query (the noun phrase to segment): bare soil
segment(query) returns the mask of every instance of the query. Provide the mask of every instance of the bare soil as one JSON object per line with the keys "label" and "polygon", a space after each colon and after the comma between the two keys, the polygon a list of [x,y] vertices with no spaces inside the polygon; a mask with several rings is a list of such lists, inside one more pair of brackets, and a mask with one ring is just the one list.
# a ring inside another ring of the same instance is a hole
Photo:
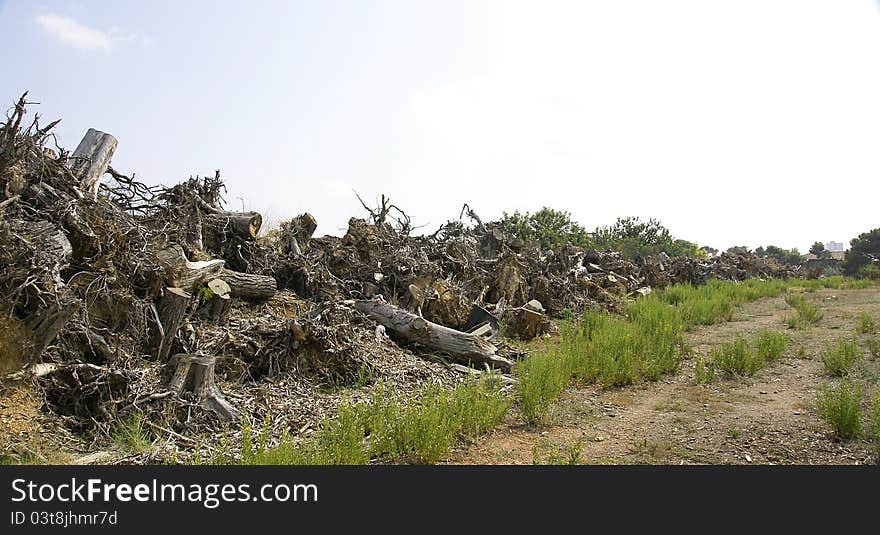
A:
{"label": "bare soil", "polygon": [[[875,462],[873,445],[866,439],[840,441],[833,437],[827,424],[819,418],[816,408],[817,390],[836,379],[825,375],[820,355],[825,342],[854,335],[858,314],[865,311],[880,319],[880,288],[857,290],[824,290],[808,295],[825,314],[819,325],[803,330],[787,330],[783,319],[793,312],[781,297],[756,301],[740,308],[731,322],[698,329],[687,335],[693,351],[678,373],[659,381],[622,388],[604,389],[595,385],[574,386],[564,393],[553,408],[544,425],[526,427],[513,411],[503,425],[487,436],[451,455],[450,464],[530,464],[556,457],[557,462],[573,451],[581,463],[639,464],[867,464]],[[695,356],[707,356],[711,349],[741,333],[748,335],[765,328],[784,330],[792,340],[782,357],[750,378],[721,378],[712,385],[696,385],[694,378]],[[869,395],[878,388],[879,361],[865,350],[865,358],[855,373]],[[858,334],[863,346],[868,335]]]}

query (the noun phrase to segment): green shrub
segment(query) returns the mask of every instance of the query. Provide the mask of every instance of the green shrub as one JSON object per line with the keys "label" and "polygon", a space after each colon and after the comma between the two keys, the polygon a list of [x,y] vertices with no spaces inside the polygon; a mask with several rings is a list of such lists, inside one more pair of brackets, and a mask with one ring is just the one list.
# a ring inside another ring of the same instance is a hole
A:
{"label": "green shrub", "polygon": [[877,390],[874,394],[871,400],[871,404],[869,410],[869,417],[871,437],[875,447],[877,462],[880,463],[880,390]]}
{"label": "green shrub", "polygon": [[836,388],[825,385],[817,395],[817,406],[820,416],[830,425],[837,436],[843,439],[853,438],[861,432],[861,417],[860,406],[863,394],[860,387],[844,378]]}
{"label": "green shrub", "polygon": [[854,337],[850,339],[843,339],[839,340],[835,343],[826,343],[821,355],[822,361],[826,370],[830,375],[837,376],[845,376],[862,357],[862,352],[857,339]]}
{"label": "green shrub", "polygon": [[779,358],[786,348],[788,344],[788,338],[784,333],[777,331],[763,330],[758,333],[755,343],[757,356],[767,362],[772,362]]}
{"label": "green shrub", "polygon": [[871,338],[867,340],[867,345],[868,349],[872,356],[876,358],[880,357],[880,339],[876,338]]}
{"label": "green shrub", "polygon": [[[787,326],[792,329],[803,329],[819,323],[823,317],[823,315],[815,304],[809,302],[803,294],[787,294],[784,301],[790,306],[795,309],[796,313],[794,316],[787,316],[785,319]],[[807,289],[812,289],[810,284]],[[809,283],[813,281],[803,281]]]}
{"label": "green shrub", "polygon": [[716,378],[714,362],[710,359],[706,359],[701,356],[696,358],[695,369],[695,380],[697,384],[710,384],[714,382]]}
{"label": "green shrub", "polygon": [[876,324],[874,318],[870,314],[866,312],[862,312],[859,317],[857,329],[859,332],[867,334],[872,334],[876,332]]}
{"label": "green shrub", "polygon": [[718,348],[713,349],[712,354],[712,360],[715,367],[732,376],[753,376],[764,364],[762,359],[758,353],[751,348],[747,340],[743,336],[739,336],[732,342],[725,342]]}

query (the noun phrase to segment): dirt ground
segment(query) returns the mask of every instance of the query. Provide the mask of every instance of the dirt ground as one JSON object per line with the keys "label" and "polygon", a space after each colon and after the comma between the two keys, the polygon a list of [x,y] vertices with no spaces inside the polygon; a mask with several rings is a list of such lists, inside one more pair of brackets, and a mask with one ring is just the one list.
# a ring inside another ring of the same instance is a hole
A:
{"label": "dirt ground", "polygon": [[[513,412],[496,431],[451,455],[450,464],[531,464],[537,462],[564,462],[570,455],[582,463],[619,464],[873,464],[873,447],[865,438],[841,442],[832,437],[828,425],[819,418],[816,408],[817,389],[835,380],[824,373],[820,355],[825,342],[854,335],[858,314],[865,311],[880,319],[880,288],[857,290],[826,290],[807,295],[825,314],[819,325],[803,330],[787,330],[783,319],[792,312],[781,297],[750,303],[738,310],[732,322],[698,329],[688,335],[693,351],[678,373],[660,381],[623,388],[606,389],[593,385],[574,387],[565,392],[553,408],[546,425],[525,427]],[[724,341],[765,328],[784,330],[792,340],[781,359],[749,378],[721,379],[710,385],[696,385],[694,378],[695,355],[704,355]],[[879,361],[867,352],[856,372],[870,394],[878,388]]]}

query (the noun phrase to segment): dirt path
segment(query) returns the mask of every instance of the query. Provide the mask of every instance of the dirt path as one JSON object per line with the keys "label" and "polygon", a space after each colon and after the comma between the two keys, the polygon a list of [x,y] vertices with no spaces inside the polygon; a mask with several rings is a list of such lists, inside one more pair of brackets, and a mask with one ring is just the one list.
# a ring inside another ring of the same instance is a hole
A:
{"label": "dirt path", "polygon": [[[827,290],[807,295],[819,305],[825,316],[818,326],[802,331],[786,330],[783,320],[791,311],[782,298],[765,299],[740,308],[732,322],[696,330],[687,336],[695,354],[707,355],[711,348],[742,333],[752,333],[765,327],[787,331],[792,341],[781,359],[748,379],[723,379],[709,386],[694,384],[694,358],[686,360],[679,373],[654,383],[608,390],[592,385],[571,388],[557,401],[545,426],[523,426],[513,415],[493,433],[451,456],[449,463],[480,464],[527,464],[580,451],[580,463],[733,464],[856,464],[873,462],[871,445],[865,440],[841,442],[832,438],[825,423],[819,419],[815,406],[817,389],[833,379],[824,375],[820,355],[824,342],[852,335],[859,312],[865,311],[880,319],[880,288],[860,290]],[[871,393],[877,388],[879,361],[869,355],[858,371]]]}

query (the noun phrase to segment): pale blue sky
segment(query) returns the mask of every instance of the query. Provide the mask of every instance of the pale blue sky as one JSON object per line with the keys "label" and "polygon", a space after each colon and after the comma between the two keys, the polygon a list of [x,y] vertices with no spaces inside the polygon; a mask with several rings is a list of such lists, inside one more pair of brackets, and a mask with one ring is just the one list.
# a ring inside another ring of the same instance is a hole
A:
{"label": "pale blue sky", "polygon": [[8,106],[26,89],[46,120],[62,117],[58,132],[62,145],[72,149],[89,126],[110,132],[120,140],[113,167],[163,184],[219,168],[227,180],[230,206],[261,210],[272,221],[310,211],[319,219],[319,233],[340,234],[350,216],[361,214],[353,189],[369,199],[385,192],[431,232],[468,202],[487,220],[506,210],[535,210],[545,205],[567,210],[589,228],[628,215],[659,218],[678,236],[715,246],[776,244],[804,249],[814,240],[845,241],[880,224],[877,208],[880,187],[880,16],[872,0],[617,1],[613,2],[422,1],[172,2],[0,0],[0,99]]}

